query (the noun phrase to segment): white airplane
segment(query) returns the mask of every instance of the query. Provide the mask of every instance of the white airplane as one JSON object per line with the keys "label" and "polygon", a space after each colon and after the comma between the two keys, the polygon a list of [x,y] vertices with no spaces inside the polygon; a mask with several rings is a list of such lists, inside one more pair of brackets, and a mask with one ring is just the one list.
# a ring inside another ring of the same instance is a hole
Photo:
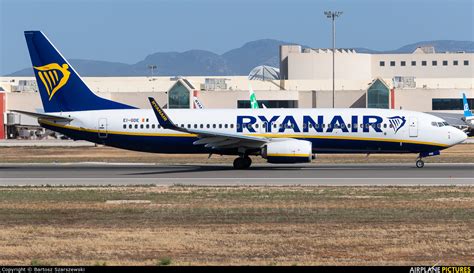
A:
{"label": "white airplane", "polygon": [[469,129],[473,130],[474,128],[474,116],[471,112],[469,108],[469,106],[465,93],[463,93],[463,105],[464,115],[462,119],[468,125]]}
{"label": "white airplane", "polygon": [[198,153],[236,155],[233,166],[237,169],[244,169],[251,166],[250,156],[261,156],[271,163],[297,163],[310,162],[316,153],[415,153],[419,154],[416,166],[420,168],[424,166],[423,157],[438,155],[440,151],[464,141],[467,137],[465,133],[449,125],[442,119],[423,113],[410,111],[377,109],[205,109],[198,111],[191,109],[161,109],[154,99],[150,98],[152,109],[140,109],[96,96],[85,84],[73,68],[40,31],[26,31],[25,35],[45,113],[18,112],[36,117],[41,126],[61,133],[73,139],[80,139],[123,149],[155,153],[190,154]]}

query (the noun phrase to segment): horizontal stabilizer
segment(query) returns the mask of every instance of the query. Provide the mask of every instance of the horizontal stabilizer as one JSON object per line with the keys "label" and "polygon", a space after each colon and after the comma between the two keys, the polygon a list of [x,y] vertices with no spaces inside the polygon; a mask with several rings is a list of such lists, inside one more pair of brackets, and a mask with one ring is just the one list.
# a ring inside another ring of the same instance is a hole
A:
{"label": "horizontal stabilizer", "polygon": [[34,117],[39,119],[52,120],[59,121],[63,121],[68,122],[73,120],[72,118],[54,115],[47,114],[43,113],[38,113],[25,111],[17,110],[9,110],[12,112],[23,114]]}

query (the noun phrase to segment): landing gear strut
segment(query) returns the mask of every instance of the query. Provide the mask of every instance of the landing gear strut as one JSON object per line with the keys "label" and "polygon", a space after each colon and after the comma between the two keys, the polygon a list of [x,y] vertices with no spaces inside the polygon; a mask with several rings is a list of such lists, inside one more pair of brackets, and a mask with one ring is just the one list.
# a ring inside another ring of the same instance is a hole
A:
{"label": "landing gear strut", "polygon": [[239,157],[234,160],[233,165],[234,169],[246,169],[250,167],[252,162],[252,160],[247,156],[242,156],[244,157]]}

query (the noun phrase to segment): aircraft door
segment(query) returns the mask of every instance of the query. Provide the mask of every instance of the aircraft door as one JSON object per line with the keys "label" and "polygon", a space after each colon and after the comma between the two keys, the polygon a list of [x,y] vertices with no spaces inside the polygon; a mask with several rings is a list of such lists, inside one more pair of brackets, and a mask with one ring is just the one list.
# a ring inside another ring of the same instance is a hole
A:
{"label": "aircraft door", "polygon": [[410,117],[409,120],[409,136],[412,137],[418,137],[418,121],[416,117]]}
{"label": "aircraft door", "polygon": [[99,118],[98,125],[98,136],[103,139],[107,138],[107,119],[105,118]]}

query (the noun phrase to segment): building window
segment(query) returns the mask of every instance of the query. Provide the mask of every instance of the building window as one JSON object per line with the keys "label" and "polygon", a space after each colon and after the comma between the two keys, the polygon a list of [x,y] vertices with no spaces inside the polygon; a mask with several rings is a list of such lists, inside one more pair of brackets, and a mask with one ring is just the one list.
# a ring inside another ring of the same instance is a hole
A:
{"label": "building window", "polygon": [[[435,98],[433,99],[432,100],[432,110],[463,110],[463,106],[462,99],[442,98]],[[474,108],[474,99],[468,99],[468,104],[470,108],[470,109]]]}
{"label": "building window", "polygon": [[468,60],[464,60],[464,65],[467,66],[469,65],[469,61]]}
{"label": "building window", "polygon": [[393,66],[391,67],[395,66],[395,61],[390,61],[390,66]]}
{"label": "building window", "polygon": [[381,80],[377,79],[369,88],[367,91],[367,96],[368,108],[379,108],[388,109],[389,107],[389,90],[387,87]]}
{"label": "building window", "polygon": [[406,66],[406,61],[401,61],[401,66]]}
{"label": "building window", "polygon": [[416,61],[411,61],[411,66],[416,66]]}
{"label": "building window", "polygon": [[422,66],[426,66],[427,65],[427,61],[422,61]]}
{"label": "building window", "polygon": [[443,61],[443,66],[447,66],[448,65],[448,61],[446,60]]}
{"label": "building window", "polygon": [[380,61],[380,63],[379,63],[381,67],[385,66],[385,62],[384,61]]}
{"label": "building window", "polygon": [[456,60],[454,60],[453,63],[454,66],[457,66],[458,65],[458,61]]}
{"label": "building window", "polygon": [[180,82],[182,81],[178,81],[171,89],[169,92],[169,108],[190,108],[190,93],[186,87]]}
{"label": "building window", "polygon": [[437,66],[437,61],[432,61],[432,66]]}

